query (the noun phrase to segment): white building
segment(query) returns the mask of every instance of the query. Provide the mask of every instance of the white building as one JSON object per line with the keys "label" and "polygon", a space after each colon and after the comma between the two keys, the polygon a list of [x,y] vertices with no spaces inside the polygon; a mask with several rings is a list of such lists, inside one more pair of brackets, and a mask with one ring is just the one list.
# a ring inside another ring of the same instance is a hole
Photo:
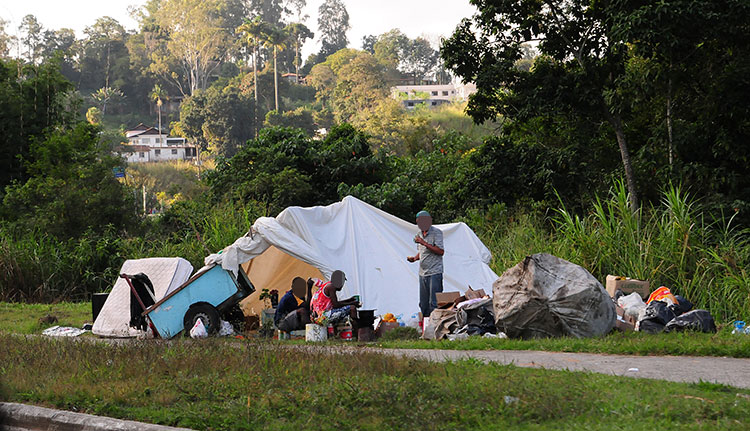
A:
{"label": "white building", "polygon": [[391,92],[393,99],[401,100],[405,108],[409,109],[413,109],[418,105],[423,104],[429,107],[435,107],[445,103],[467,100],[470,94],[476,92],[476,85],[471,83],[467,84],[459,83],[453,83],[444,85],[403,85],[392,87]]}
{"label": "white building", "polygon": [[155,128],[140,124],[134,128],[125,132],[129,142],[121,147],[121,155],[130,163],[167,161],[172,160],[192,160],[196,157],[197,151],[196,146],[189,144],[185,138],[177,137],[171,137]]}

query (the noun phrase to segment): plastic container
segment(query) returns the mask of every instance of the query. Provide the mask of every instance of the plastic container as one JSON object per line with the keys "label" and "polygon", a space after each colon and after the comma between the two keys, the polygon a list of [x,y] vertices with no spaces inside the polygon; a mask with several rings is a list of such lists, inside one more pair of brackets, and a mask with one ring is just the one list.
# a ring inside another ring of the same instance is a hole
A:
{"label": "plastic container", "polygon": [[321,342],[327,340],[326,328],[323,326],[315,324],[307,324],[305,328],[305,337],[306,341],[311,342]]}
{"label": "plastic container", "polygon": [[350,339],[351,341],[353,337],[353,333],[351,328],[341,331],[340,336],[341,339],[349,341]]}
{"label": "plastic container", "polygon": [[746,323],[743,321],[735,321],[734,324],[734,329],[732,330],[732,334],[750,334],[750,327],[746,326]]}

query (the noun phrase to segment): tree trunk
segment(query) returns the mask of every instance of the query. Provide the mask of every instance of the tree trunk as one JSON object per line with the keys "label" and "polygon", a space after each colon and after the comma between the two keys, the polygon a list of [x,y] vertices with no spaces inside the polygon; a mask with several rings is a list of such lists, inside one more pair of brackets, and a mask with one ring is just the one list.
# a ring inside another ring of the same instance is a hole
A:
{"label": "tree trunk", "polygon": [[299,54],[299,38],[296,38],[295,43],[295,80],[296,84],[299,84],[299,61],[300,63]]}
{"label": "tree trunk", "polygon": [[666,118],[668,137],[668,148],[669,166],[671,171],[673,167],[673,141],[672,118],[672,102],[671,98],[672,84],[671,78],[668,79],[667,99],[666,114]]}
{"label": "tree trunk", "polygon": [[274,47],[273,55],[274,57],[274,75],[275,105],[275,109],[278,114],[279,109],[278,92],[278,86],[277,63],[277,49],[275,45]]}
{"label": "tree trunk", "polygon": [[611,113],[606,106],[605,110],[608,120],[614,129],[619,147],[623,164],[629,196],[629,202],[632,212],[638,211],[639,205],[636,189],[635,179],[630,160],[630,157],[620,115]]}
{"label": "tree trunk", "polygon": [[257,42],[256,38],[255,43],[253,50],[253,63],[254,85],[254,91],[255,105],[253,113],[254,117],[254,122],[253,124],[255,132],[256,139],[258,135],[258,84],[257,63],[258,55]]}

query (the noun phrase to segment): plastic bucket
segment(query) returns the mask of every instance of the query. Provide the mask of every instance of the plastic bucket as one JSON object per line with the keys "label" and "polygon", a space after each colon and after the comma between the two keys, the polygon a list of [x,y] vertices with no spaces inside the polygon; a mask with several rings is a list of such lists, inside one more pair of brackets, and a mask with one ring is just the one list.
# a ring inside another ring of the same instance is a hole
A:
{"label": "plastic bucket", "polygon": [[311,342],[321,342],[327,340],[327,328],[320,325],[314,324],[307,324],[305,328],[305,337],[306,341]]}
{"label": "plastic bucket", "polygon": [[346,329],[340,333],[340,338],[346,340],[352,340],[353,336],[352,329]]}

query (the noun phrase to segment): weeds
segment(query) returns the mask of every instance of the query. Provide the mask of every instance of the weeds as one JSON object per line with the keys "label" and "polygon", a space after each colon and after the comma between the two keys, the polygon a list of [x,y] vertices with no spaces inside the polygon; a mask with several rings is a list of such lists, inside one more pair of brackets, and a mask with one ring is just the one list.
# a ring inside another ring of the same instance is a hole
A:
{"label": "weeds", "polygon": [[274,348],[272,344],[207,339],[200,342],[158,343],[151,342],[116,345],[0,335],[0,356],[6,359],[1,371],[0,400],[28,402],[82,412],[204,430],[233,429],[395,429],[489,429],[526,427],[538,429],[637,427],[645,424],[671,430],[698,424],[713,429],[742,429],[750,412],[750,401],[723,387],[670,383],[585,373],[529,369],[467,360],[441,364],[364,352],[344,355]]}

